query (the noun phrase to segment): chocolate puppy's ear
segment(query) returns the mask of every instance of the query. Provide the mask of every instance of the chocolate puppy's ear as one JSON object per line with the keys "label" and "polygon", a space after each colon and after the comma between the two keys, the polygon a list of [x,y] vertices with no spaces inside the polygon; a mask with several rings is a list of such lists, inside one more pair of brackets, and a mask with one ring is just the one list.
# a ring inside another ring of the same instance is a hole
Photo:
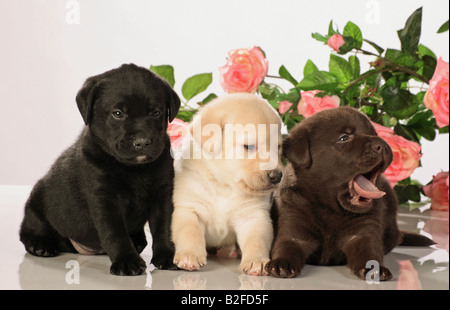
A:
{"label": "chocolate puppy's ear", "polygon": [[311,166],[312,161],[309,148],[309,144],[308,133],[305,127],[300,126],[295,129],[283,142],[282,148],[283,150],[283,156],[296,166],[303,168],[307,168]]}
{"label": "chocolate puppy's ear", "polygon": [[179,98],[175,91],[169,85],[167,86],[169,89],[168,108],[168,114],[169,122],[172,122],[175,118],[178,113],[179,108],[181,103]]}
{"label": "chocolate puppy's ear", "polygon": [[98,88],[99,84],[99,81],[96,75],[87,79],[80,90],[78,92],[76,98],[77,105],[80,112],[86,125],[88,125],[92,119],[93,110],[93,106]]}

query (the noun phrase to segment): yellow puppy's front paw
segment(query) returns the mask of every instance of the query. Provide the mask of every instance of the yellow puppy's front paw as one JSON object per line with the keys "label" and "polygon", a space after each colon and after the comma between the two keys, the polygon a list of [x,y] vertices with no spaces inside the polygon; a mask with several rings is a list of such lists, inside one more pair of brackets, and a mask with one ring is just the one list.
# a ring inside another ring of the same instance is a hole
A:
{"label": "yellow puppy's front paw", "polygon": [[245,274],[259,276],[267,276],[268,274],[265,270],[265,266],[269,259],[255,259],[253,260],[242,260],[239,269],[245,273]]}
{"label": "yellow puppy's front paw", "polygon": [[179,253],[175,253],[174,259],[174,263],[178,268],[190,271],[197,270],[198,270],[202,267],[207,264],[206,253],[204,254],[198,254],[186,252],[183,252]]}

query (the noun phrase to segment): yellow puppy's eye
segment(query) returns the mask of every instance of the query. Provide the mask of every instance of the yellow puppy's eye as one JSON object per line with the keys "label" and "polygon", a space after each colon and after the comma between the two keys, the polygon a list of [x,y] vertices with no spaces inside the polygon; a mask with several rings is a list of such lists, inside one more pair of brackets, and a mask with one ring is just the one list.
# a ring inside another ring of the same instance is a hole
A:
{"label": "yellow puppy's eye", "polygon": [[256,150],[256,145],[244,145],[244,148],[248,151],[252,151]]}

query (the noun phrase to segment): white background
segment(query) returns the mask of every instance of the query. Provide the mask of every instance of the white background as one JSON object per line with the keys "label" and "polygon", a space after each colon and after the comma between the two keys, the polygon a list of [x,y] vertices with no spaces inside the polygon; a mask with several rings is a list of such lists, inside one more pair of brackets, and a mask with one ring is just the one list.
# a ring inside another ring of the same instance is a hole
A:
{"label": "white background", "polygon": [[[191,0],[187,1],[175,0],[154,1],[134,0],[79,0],[79,24],[70,24],[71,8],[66,8],[67,0],[0,0],[0,185],[31,185],[44,175],[57,156],[77,138],[83,124],[75,103],[75,95],[86,78],[130,62],[146,67],[151,65],[170,64],[175,67],[176,90],[180,95],[182,82],[191,75],[206,72],[213,72],[213,83],[204,95],[213,92],[219,95],[224,93],[219,85],[218,67],[224,65],[228,50],[258,45],[265,51],[269,64],[269,74],[276,75],[280,65],[284,64],[297,79],[301,79],[304,65],[309,58],[322,70],[327,70],[330,48],[311,38],[312,31],[326,34],[330,19],[342,30],[347,21],[351,20],[361,28],[364,37],[384,47],[401,48],[396,31],[402,28],[408,16],[419,7],[423,5],[422,43],[449,62],[448,33],[436,34],[438,27],[449,18],[449,0],[416,1],[372,0],[332,1],[267,0]],[[448,133],[431,143],[424,141],[422,163],[424,167],[417,169],[413,176],[425,184],[440,170],[448,171]],[[369,58],[361,58],[363,69],[367,69]]]}

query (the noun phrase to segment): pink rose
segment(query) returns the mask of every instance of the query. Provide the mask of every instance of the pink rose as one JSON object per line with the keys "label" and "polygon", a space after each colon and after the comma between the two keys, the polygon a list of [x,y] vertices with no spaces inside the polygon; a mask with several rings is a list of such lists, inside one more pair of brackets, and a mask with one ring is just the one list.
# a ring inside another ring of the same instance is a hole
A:
{"label": "pink rose", "polygon": [[444,127],[449,125],[449,63],[446,62],[439,58],[434,74],[432,78],[429,83],[429,88],[426,93],[424,99],[424,103],[427,108],[431,109],[435,117],[438,127]]}
{"label": "pink rose", "polygon": [[419,165],[419,161],[422,155],[420,154],[421,148],[419,144],[408,140],[400,136],[396,135],[392,129],[386,127],[373,122],[372,123],[377,133],[377,134],[387,142],[391,148],[393,153],[393,161],[384,173],[391,186],[394,187],[398,181],[400,181],[409,177]]}
{"label": "pink rose", "polygon": [[400,266],[399,274],[398,279],[397,286],[397,290],[422,290],[421,281],[420,283],[419,275],[418,271],[414,267],[414,266],[410,260],[400,260],[398,262]]}
{"label": "pink rose", "polygon": [[182,139],[186,134],[189,130],[188,124],[185,122],[177,118],[175,118],[168,126],[167,132],[169,136],[171,143],[173,149],[177,148],[181,143],[183,139]]}
{"label": "pink rose", "polygon": [[327,43],[329,47],[338,52],[340,52],[340,48],[345,42],[345,41],[342,35],[338,34],[334,34],[328,39]]}
{"label": "pink rose", "polygon": [[433,241],[436,242],[436,247],[447,251],[448,254],[449,250],[449,212],[438,211],[431,209],[430,215],[428,220],[426,220],[423,229],[423,231],[431,235]]}
{"label": "pink rose", "polygon": [[424,186],[423,189],[425,195],[431,198],[431,210],[449,211],[449,172],[441,172],[434,176],[433,175],[433,180],[431,184]]}
{"label": "pink rose", "polygon": [[220,82],[222,87],[227,93],[242,92],[247,92],[252,93],[256,91],[259,85],[267,74],[268,70],[268,63],[259,47],[254,47],[249,49],[247,48],[233,50],[228,53],[228,59],[226,65],[219,68],[220,76]]}
{"label": "pink rose", "polygon": [[315,90],[309,91],[301,92],[301,100],[299,101],[298,108],[299,113],[303,115],[306,119],[311,116],[318,112],[325,110],[339,107],[340,102],[340,98],[336,95],[330,96],[318,97],[314,96],[321,91]]}
{"label": "pink rose", "polygon": [[279,107],[278,109],[280,114],[282,114],[288,111],[289,109],[292,105],[292,103],[286,100],[284,101],[283,101],[279,103]]}

